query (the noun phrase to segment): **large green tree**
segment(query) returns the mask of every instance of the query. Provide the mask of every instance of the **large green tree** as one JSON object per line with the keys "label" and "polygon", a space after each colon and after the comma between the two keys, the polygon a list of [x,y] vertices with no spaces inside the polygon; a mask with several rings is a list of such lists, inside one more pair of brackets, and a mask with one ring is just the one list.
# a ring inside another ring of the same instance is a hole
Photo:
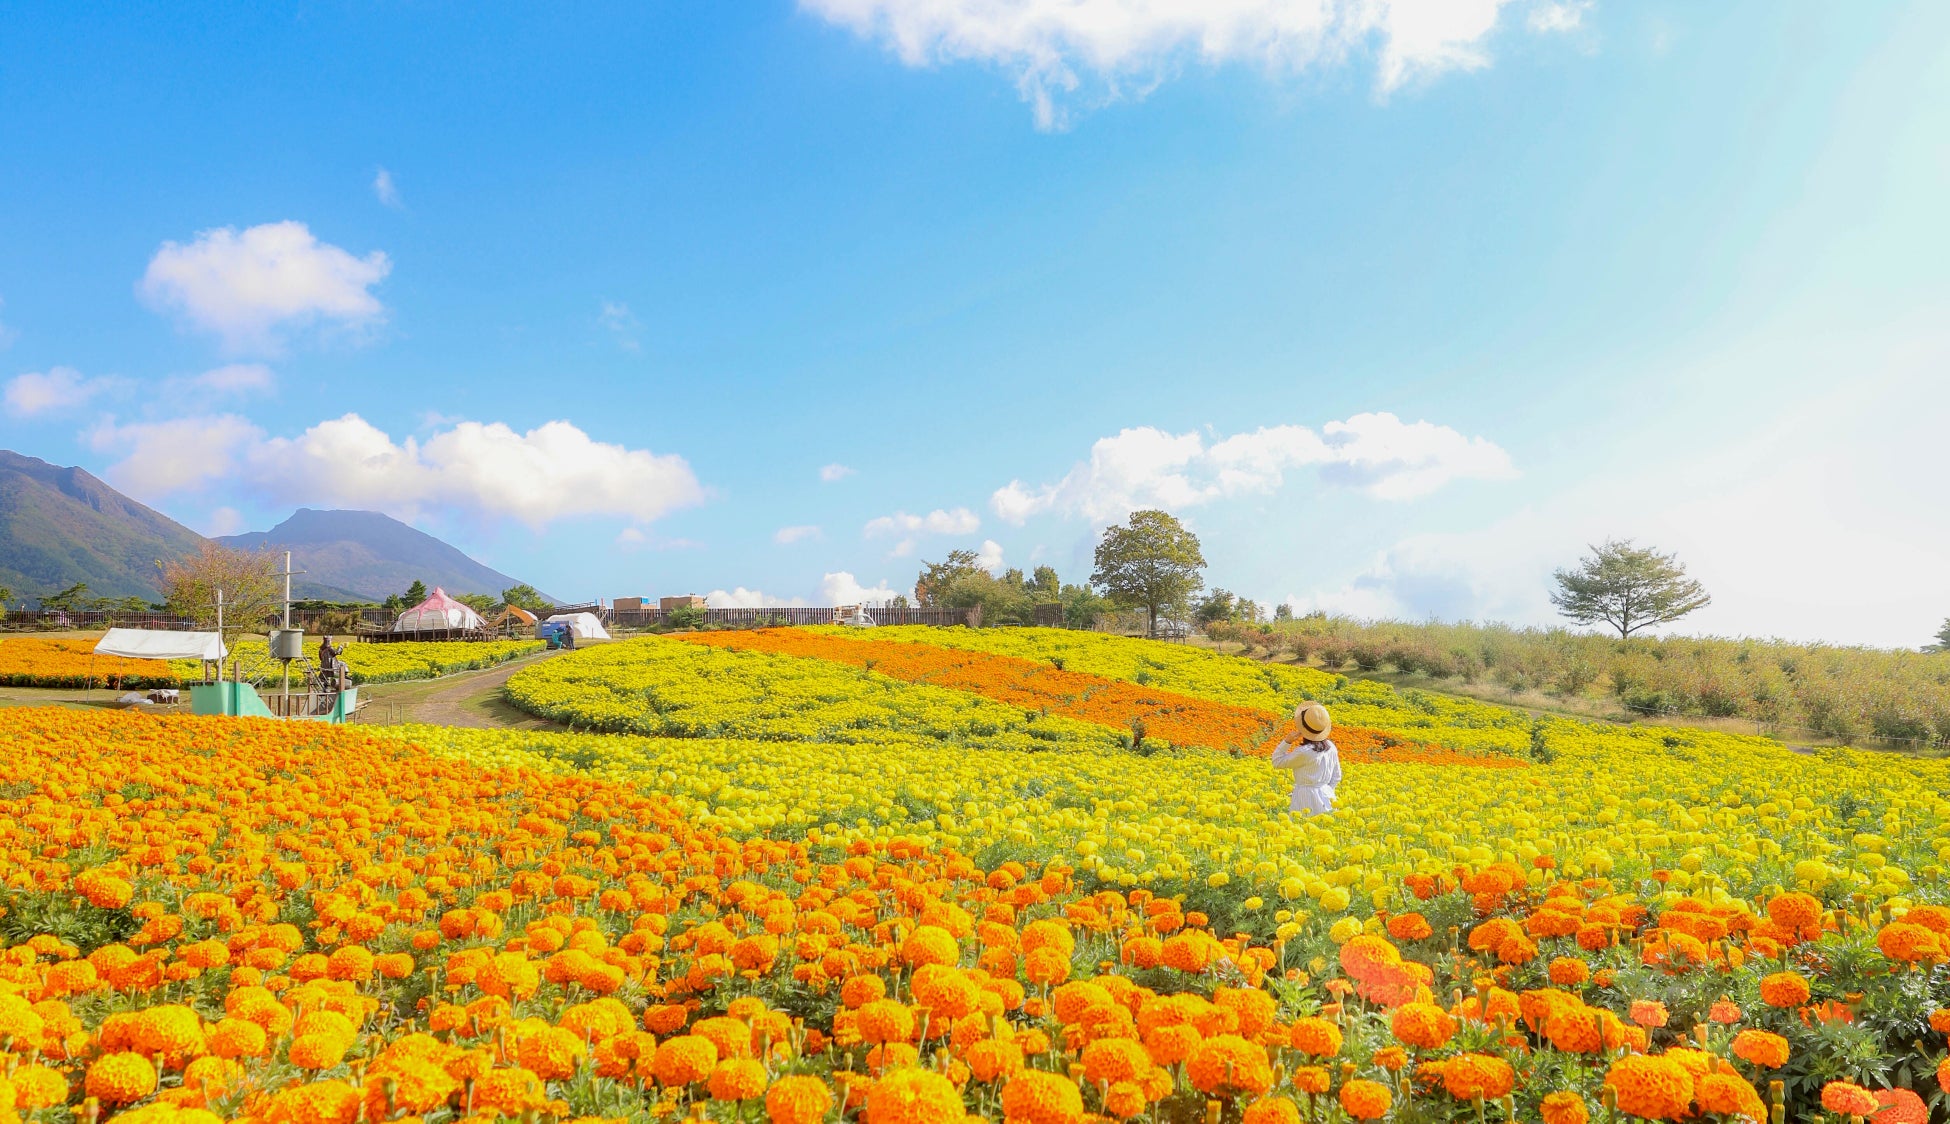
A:
{"label": "large green tree", "polygon": [[1642,629],[1674,621],[1709,604],[1711,599],[1699,582],[1688,578],[1676,556],[1634,546],[1631,540],[1609,540],[1597,546],[1574,568],[1555,571],[1556,589],[1549,595],[1563,616],[1582,624],[1603,623],[1618,630],[1621,640]]}
{"label": "large green tree", "polygon": [[503,591],[501,597],[504,604],[523,609],[538,616],[543,614],[551,607],[548,601],[533,587],[525,583],[520,583]]}
{"label": "large green tree", "polygon": [[1119,607],[1146,609],[1150,633],[1156,634],[1159,610],[1182,607],[1204,586],[1202,571],[1206,565],[1197,537],[1170,514],[1156,510],[1134,511],[1126,525],[1107,527],[1096,548],[1091,582]]}
{"label": "large green tree", "polygon": [[1936,635],[1936,643],[1925,650],[1943,653],[1950,653],[1950,619],[1946,619],[1942,627]]}
{"label": "large green tree", "polygon": [[949,589],[961,580],[976,574],[988,576],[979,564],[976,552],[964,549],[951,551],[943,562],[934,563],[924,560],[914,586],[915,603],[923,607],[941,607],[947,604],[944,599]]}

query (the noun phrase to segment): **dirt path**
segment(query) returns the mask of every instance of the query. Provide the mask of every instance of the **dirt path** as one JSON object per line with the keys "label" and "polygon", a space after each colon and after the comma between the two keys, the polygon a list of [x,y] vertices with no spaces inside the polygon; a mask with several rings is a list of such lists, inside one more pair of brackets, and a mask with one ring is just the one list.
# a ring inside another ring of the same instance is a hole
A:
{"label": "dirt path", "polygon": [[386,725],[414,723],[481,729],[504,728],[551,728],[553,724],[520,711],[502,699],[502,688],[513,674],[558,654],[546,652],[482,670],[459,673],[432,680],[372,685],[369,703],[357,719],[362,724]]}

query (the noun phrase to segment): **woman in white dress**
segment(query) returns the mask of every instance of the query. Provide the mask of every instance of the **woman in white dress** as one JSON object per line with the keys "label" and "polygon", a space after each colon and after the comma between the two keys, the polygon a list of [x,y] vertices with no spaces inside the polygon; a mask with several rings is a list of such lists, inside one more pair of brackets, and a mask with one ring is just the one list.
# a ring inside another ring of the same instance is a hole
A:
{"label": "woman in white dress", "polygon": [[1290,812],[1323,814],[1333,811],[1337,787],[1343,779],[1337,746],[1327,737],[1331,730],[1331,718],[1326,708],[1314,701],[1297,707],[1294,715],[1295,731],[1291,737],[1280,742],[1270,759],[1273,766],[1293,771],[1293,781]]}

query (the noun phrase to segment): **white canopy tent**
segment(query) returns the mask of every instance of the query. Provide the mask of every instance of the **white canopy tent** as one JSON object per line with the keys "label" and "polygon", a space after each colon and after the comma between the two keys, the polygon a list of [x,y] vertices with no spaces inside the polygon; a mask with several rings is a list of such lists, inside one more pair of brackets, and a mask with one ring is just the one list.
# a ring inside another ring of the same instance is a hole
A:
{"label": "white canopy tent", "polygon": [[548,617],[547,622],[567,624],[575,640],[607,640],[611,639],[599,618],[594,613],[583,612],[568,614],[559,614]]}
{"label": "white canopy tent", "polygon": [[436,587],[432,594],[420,604],[402,613],[392,628],[392,632],[407,632],[474,629],[484,628],[484,622],[475,610],[447,595],[442,588]]}
{"label": "white canopy tent", "polygon": [[219,633],[121,628],[110,628],[94,648],[96,654],[143,659],[170,660],[174,659],[221,660],[228,655]]}

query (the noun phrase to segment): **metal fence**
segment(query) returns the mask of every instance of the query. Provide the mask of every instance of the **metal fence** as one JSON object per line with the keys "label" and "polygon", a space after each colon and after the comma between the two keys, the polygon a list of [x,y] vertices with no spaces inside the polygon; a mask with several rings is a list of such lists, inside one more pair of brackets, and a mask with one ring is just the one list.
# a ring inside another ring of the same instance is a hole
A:
{"label": "metal fence", "polygon": [[23,631],[102,630],[114,627],[157,629],[189,629],[191,621],[165,613],[143,611],[16,609],[7,611],[0,619],[0,629]]}

